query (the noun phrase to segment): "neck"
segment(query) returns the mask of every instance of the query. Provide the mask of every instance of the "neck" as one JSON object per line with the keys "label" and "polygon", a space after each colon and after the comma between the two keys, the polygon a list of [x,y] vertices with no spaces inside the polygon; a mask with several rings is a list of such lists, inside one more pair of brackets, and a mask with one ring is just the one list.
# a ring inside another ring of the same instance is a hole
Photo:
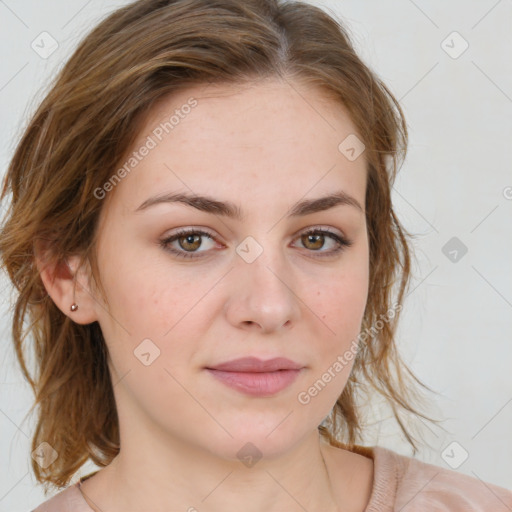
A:
{"label": "neck", "polygon": [[174,510],[193,512],[223,511],[274,512],[285,510],[292,512],[314,511],[333,512],[340,510],[364,510],[353,508],[353,484],[349,489],[350,462],[340,457],[343,453],[351,455],[350,452],[331,447],[320,439],[319,433],[315,431],[286,454],[270,459],[262,458],[255,463],[248,460],[247,465],[238,460],[225,460],[193,448],[180,441],[171,450],[163,451],[160,442],[154,441],[157,451],[151,443],[127,444],[135,450],[123,449],[111,464],[83,483],[82,490],[85,499],[93,510],[114,512],[148,510],[159,512]]}

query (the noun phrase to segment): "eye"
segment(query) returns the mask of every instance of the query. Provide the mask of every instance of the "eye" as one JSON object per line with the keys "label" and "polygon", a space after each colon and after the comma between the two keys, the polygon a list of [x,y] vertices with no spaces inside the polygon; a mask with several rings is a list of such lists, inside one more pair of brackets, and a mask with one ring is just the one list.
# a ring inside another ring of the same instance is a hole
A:
{"label": "eye", "polygon": [[[312,252],[317,252],[312,256],[317,257],[324,257],[331,256],[340,252],[346,248],[351,246],[353,242],[336,233],[333,232],[328,229],[324,228],[322,229],[312,229],[300,235],[300,241],[307,249],[311,249]],[[330,240],[334,247],[329,250],[320,250],[324,248],[326,239],[330,239]]]}
{"label": "eye", "polygon": [[[203,230],[190,228],[192,229],[183,229],[168,237],[160,241],[160,245],[167,251],[181,258],[199,258],[201,253],[208,252],[208,248],[200,251],[198,250],[205,246],[201,238],[206,237],[210,242],[214,242],[214,237],[209,233]],[[329,229],[324,228],[322,229],[311,229],[301,234],[299,238],[304,247],[314,253],[313,257],[325,257],[334,255],[351,246],[353,242],[336,233],[330,231]],[[326,243],[328,239],[334,247],[328,250],[322,250]],[[178,247],[172,245],[178,243]]]}
{"label": "eye", "polygon": [[[198,251],[198,249],[204,245],[200,238],[205,237],[211,241],[215,240],[208,232],[197,229],[183,229],[160,242],[161,246],[166,250],[179,257],[186,258],[197,258],[196,253],[206,251]],[[171,244],[177,241],[181,250],[171,246]]]}

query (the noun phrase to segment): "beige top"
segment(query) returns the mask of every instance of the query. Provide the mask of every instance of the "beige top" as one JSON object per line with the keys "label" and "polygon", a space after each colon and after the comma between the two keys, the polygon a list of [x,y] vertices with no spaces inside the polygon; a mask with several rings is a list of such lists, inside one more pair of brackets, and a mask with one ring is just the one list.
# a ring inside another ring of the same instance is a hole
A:
{"label": "beige top", "polygon": [[[379,446],[371,447],[355,446],[352,451],[374,459],[374,477],[371,495],[367,506],[364,512],[423,512],[512,512],[512,491],[505,489],[458,472],[422,462]],[[93,512],[85,500],[79,489],[80,481],[62,490],[30,512]],[[83,480],[93,474],[81,478]]]}

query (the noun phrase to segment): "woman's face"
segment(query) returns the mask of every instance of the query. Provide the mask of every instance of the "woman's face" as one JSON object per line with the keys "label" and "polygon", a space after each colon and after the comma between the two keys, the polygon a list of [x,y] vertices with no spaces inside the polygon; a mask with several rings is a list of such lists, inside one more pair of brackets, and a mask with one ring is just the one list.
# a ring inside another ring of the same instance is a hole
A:
{"label": "woman's face", "polygon": [[[221,86],[195,87],[163,99],[154,106],[129,156],[121,162],[115,186],[107,185],[98,238],[98,266],[110,307],[109,313],[98,298],[96,314],[107,344],[123,442],[138,443],[143,450],[164,439],[235,460],[241,448],[268,456],[279,455],[313,432],[331,410],[349,378],[367,298],[369,259],[365,216],[366,162],[347,111],[315,89],[273,80],[247,87]],[[265,360],[287,357],[302,369],[248,374],[210,370],[222,363],[247,356]],[[317,201],[335,193],[338,198]],[[339,244],[338,239],[350,241],[350,246]],[[167,195],[181,201],[165,201]]]}

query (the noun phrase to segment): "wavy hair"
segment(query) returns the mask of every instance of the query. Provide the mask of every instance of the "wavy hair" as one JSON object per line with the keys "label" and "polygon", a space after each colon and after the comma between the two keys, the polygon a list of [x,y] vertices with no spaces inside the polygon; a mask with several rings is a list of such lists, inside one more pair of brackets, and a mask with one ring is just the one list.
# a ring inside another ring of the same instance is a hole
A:
{"label": "wavy hair", "polygon": [[[120,450],[119,427],[104,338],[98,322],[85,325],[75,323],[57,307],[46,292],[35,263],[40,241],[48,248],[47,261],[60,265],[71,255],[81,255],[81,262],[90,264],[94,281],[101,288],[95,253],[98,220],[103,204],[93,192],[108,180],[134,142],[140,127],[153,104],[164,96],[196,84],[241,84],[274,77],[316,86],[347,109],[365,145],[367,162],[366,216],[369,241],[370,275],[368,297],[362,325],[367,338],[361,342],[349,379],[327,420],[317,428],[331,444],[352,448],[365,438],[361,396],[377,391],[389,404],[404,436],[416,452],[416,442],[401,417],[403,411],[433,421],[416,408],[415,403],[423,399],[418,386],[432,391],[413,374],[397,352],[395,336],[401,306],[411,274],[411,252],[407,234],[392,208],[391,188],[408,147],[407,127],[400,105],[385,85],[357,56],[347,30],[340,20],[321,9],[300,1],[264,0],[138,0],[111,13],[85,37],[53,81],[17,143],[3,182],[1,200],[11,194],[1,230],[0,251],[3,265],[15,288],[16,298],[13,305],[12,335],[16,357],[36,397],[29,413],[38,407],[36,428],[32,438],[32,451],[45,441],[57,451],[59,457],[44,469],[34,459],[31,466],[38,482],[59,487],[66,486],[76,471],[89,459],[101,467],[108,465]],[[35,363],[32,373],[27,367],[29,350]],[[392,309],[396,314],[382,323],[381,316]]]}

